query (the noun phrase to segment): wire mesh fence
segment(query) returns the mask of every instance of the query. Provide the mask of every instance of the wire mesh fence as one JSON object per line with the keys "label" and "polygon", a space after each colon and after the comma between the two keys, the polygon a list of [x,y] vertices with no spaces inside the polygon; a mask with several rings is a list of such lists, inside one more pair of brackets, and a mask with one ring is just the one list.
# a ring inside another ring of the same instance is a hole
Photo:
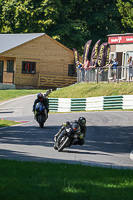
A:
{"label": "wire mesh fence", "polygon": [[110,67],[95,67],[97,68],[90,67],[89,69],[85,70],[83,70],[77,69],[77,82],[97,82],[95,83],[104,82],[126,82],[133,81],[133,69],[128,67],[122,66],[120,66],[116,68]]}

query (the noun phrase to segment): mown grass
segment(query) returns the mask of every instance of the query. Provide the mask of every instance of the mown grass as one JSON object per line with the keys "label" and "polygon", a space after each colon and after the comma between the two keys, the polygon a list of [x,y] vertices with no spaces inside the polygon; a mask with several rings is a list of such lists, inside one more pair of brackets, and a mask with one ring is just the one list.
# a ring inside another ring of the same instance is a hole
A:
{"label": "mown grass", "polygon": [[[0,159],[0,200],[44,200],[42,199],[51,200],[66,200],[70,199],[75,200],[79,199],[90,200],[133,200],[133,171],[129,169],[116,169],[76,165],[61,163],[39,162],[25,162],[8,160],[4,160]],[[50,94],[50,97],[82,98],[94,96],[107,96],[116,95],[133,94],[133,84],[124,83],[120,84],[88,84],[79,84],[61,89]],[[33,89],[29,91],[16,90],[3,90],[4,93],[0,93],[0,101],[6,100],[20,96],[34,93]],[[5,127],[6,125],[5,120],[0,120],[0,127],[2,122]],[[35,93],[41,92],[36,90],[35,90]]]}
{"label": "mown grass", "polygon": [[81,83],[77,84],[54,91],[51,93],[50,93],[49,97],[54,98],[85,98],[89,97],[106,96],[123,95],[133,95],[133,83],[98,83]]}
{"label": "mown grass", "polygon": [[36,94],[40,92],[44,93],[43,94],[47,91],[46,90],[32,89],[24,89],[20,90],[16,89],[11,89],[13,90],[0,90],[0,102],[11,99],[16,98],[18,97],[27,95],[32,94]]}
{"label": "mown grass", "polygon": [[[91,97],[104,96],[123,95],[133,95],[133,83],[92,83],[81,83],[62,88],[58,90],[52,91],[49,96],[49,97],[54,98],[84,98]],[[40,89],[33,90],[35,89],[28,90],[24,89],[26,90],[0,90],[0,102],[3,101],[26,95],[31,94],[36,94],[40,92],[42,92],[43,94],[47,91],[45,90],[38,90]]]}
{"label": "mown grass", "polygon": [[11,126],[14,125],[21,123],[19,122],[12,121],[6,120],[5,121],[2,117],[2,119],[0,119],[0,128],[5,127]]}
{"label": "mown grass", "polygon": [[78,200],[82,199],[87,200],[132,200],[133,196],[133,175],[132,170],[113,169],[107,168],[94,167],[79,165],[60,163],[52,163],[48,162],[44,163],[38,162],[26,162],[6,160],[0,160],[0,200],[44,200],[42,199],[50,200],[67,200],[69,199]]}

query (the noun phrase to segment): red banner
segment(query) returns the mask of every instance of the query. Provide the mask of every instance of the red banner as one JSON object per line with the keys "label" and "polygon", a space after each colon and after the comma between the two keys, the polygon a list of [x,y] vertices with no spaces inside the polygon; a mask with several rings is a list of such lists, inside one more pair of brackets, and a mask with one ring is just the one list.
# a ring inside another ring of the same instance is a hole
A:
{"label": "red banner", "polygon": [[128,43],[133,43],[133,35],[131,36],[120,36],[112,37],[108,37],[108,44],[115,44]]}

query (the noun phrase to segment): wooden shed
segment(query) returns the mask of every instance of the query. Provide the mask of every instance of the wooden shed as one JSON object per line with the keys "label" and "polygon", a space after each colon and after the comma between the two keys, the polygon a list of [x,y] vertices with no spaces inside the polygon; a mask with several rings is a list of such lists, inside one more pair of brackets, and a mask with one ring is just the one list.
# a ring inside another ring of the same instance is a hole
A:
{"label": "wooden shed", "polygon": [[0,34],[0,83],[14,83],[16,88],[55,88],[67,86],[73,84],[77,81],[74,64],[74,58],[73,51],[61,44],[47,35],[43,33],[34,33],[30,34],[24,33],[26,34]]}

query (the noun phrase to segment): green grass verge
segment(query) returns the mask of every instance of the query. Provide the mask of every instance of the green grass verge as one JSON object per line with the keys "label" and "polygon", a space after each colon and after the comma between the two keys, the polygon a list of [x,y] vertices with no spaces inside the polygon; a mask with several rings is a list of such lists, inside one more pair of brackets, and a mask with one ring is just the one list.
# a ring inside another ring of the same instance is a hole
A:
{"label": "green grass verge", "polygon": [[54,91],[49,95],[49,97],[54,98],[84,98],[91,97],[106,96],[123,95],[133,95],[133,83],[98,83],[80,83],[78,84],[77,84]]}
{"label": "green grass verge", "polygon": [[20,124],[20,122],[11,121],[7,120],[0,119],[0,128],[5,127],[12,126],[13,125]]}
{"label": "green grass verge", "polygon": [[14,89],[10,90],[0,90],[0,102],[3,101],[15,98],[22,96],[33,94],[38,94],[36,93],[42,92],[43,94],[47,91],[46,90],[32,89],[26,90],[28,89],[16,90],[18,89]]}
{"label": "green grass verge", "polygon": [[131,200],[133,196],[133,174],[132,170],[112,169],[108,168],[92,167],[88,166],[67,164],[60,163],[54,163],[30,162],[26,162],[6,160],[0,160],[0,200],[44,200],[42,199],[50,200],[67,200],[69,199],[78,200],[82,199],[87,200]]}
{"label": "green grass verge", "polygon": [[[133,194],[133,175],[132,170],[113,169],[78,165],[63,164],[34,162],[23,162],[7,160],[0,160],[0,200],[41,200],[45,199],[52,200],[63,200],[70,199],[81,200],[79,199],[90,200],[132,200]],[[133,84],[123,83],[121,84],[78,84],[70,87],[62,88],[61,90],[55,91],[50,94],[50,97],[63,98],[63,97],[70,98],[84,98],[94,96],[107,96],[116,95],[133,94]],[[44,90],[1,90],[0,95],[0,101],[8,100],[14,98],[25,95],[30,94],[34,94],[40,92],[45,93]],[[17,122],[12,122],[5,120],[0,120],[0,126],[9,126],[9,123],[13,124]]]}

